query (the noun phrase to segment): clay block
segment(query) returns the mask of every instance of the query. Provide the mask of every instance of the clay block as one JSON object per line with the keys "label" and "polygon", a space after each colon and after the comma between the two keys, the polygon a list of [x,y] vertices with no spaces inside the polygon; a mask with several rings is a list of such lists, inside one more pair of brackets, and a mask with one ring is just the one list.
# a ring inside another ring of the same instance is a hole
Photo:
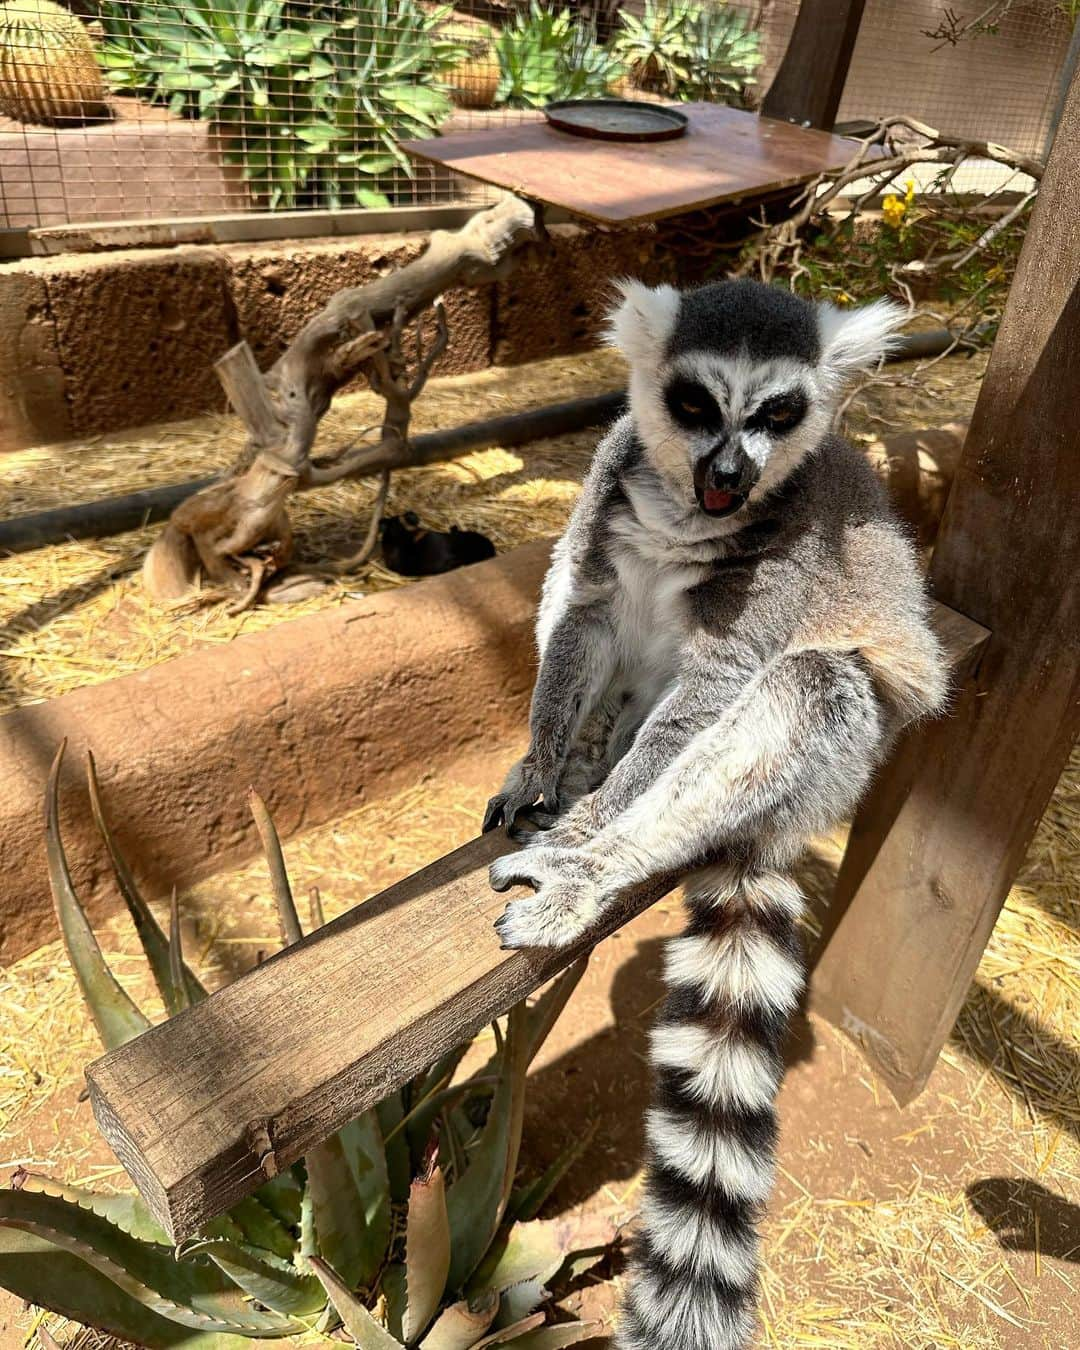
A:
{"label": "clay block", "polygon": [[[229,266],[232,294],[240,332],[252,346],[258,364],[264,369],[277,359],[305,322],[317,313],[341,288],[360,286],[402,267],[420,255],[426,245],[427,233],[376,235],[298,243],[229,246],[223,251]],[[458,374],[487,367],[491,348],[491,306],[488,288],[478,290],[458,289],[448,294],[445,301],[451,332],[450,347],[435,368],[437,374]],[[425,333],[432,329],[431,321],[425,321]]]}
{"label": "clay block", "polygon": [[214,360],[236,340],[227,295],[227,270],[217,249],[181,248],[149,252],[132,250],[97,256],[54,259],[37,264],[47,284],[50,308],[55,320],[59,358],[65,373],[72,434],[83,436],[139,424],[185,417],[224,406],[224,399],[212,367]]}
{"label": "clay block", "polygon": [[674,279],[673,262],[658,252],[654,230],[648,228],[614,232],[603,232],[564,224],[550,228],[552,250],[538,250],[522,259],[507,279],[496,286],[494,363],[503,366],[593,349],[601,342],[606,314],[612,300],[612,282],[621,276],[634,276],[653,284]]}
{"label": "clay block", "polygon": [[65,383],[44,279],[32,265],[17,263],[0,270],[0,451],[63,439],[73,434],[65,392]]}
{"label": "clay block", "polygon": [[458,761],[465,752],[501,744],[524,727],[534,673],[533,616],[550,544],[540,541],[481,564],[297,620],[42,704],[17,710],[0,719],[0,965],[57,936],[43,857],[42,796],[50,761],[61,738],[69,739],[61,798],[64,836],[76,884],[97,917],[120,904],[89,814],[84,781],[84,750],[93,748],[109,813],[120,842],[149,898],[164,898],[172,888],[253,856],[258,848],[245,797],[251,784],[265,797],[283,836],[325,822],[365,802],[415,782],[432,768]]}

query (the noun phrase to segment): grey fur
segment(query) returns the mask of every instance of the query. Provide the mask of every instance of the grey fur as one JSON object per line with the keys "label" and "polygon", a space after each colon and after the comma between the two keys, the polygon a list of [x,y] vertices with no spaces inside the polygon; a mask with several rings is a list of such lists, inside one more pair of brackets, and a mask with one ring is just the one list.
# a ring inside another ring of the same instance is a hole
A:
{"label": "grey fur", "polygon": [[[843,380],[881,355],[897,316],[882,306],[844,316],[743,282],[678,296],[628,285],[612,327],[631,360],[631,411],[602,442],[545,583],[537,632],[542,661],[533,700],[530,749],[488,808],[487,828],[542,800],[545,832],[491,866],[492,885],[528,884],[536,893],[509,906],[497,926],[507,947],[563,946],[585,934],[623,889],[654,876],[695,872],[685,887],[691,925],[668,956],[671,994],[653,1036],[659,1102],[650,1116],[651,1157],[642,1239],[619,1342],[624,1350],[736,1350],[750,1335],[756,1244],[754,1217],[768,1184],[783,1033],[802,979],[795,932],[799,895],[785,876],[810,837],[850,813],[900,726],[941,706],[945,676],[913,550],[865,459],[827,430]],[[721,520],[704,513],[695,495],[691,470],[703,447],[664,410],[663,389],[675,376],[700,380],[725,411],[725,444],[744,444],[759,472],[747,502]],[[762,399],[790,386],[803,390],[810,409],[790,436],[746,429]]]}

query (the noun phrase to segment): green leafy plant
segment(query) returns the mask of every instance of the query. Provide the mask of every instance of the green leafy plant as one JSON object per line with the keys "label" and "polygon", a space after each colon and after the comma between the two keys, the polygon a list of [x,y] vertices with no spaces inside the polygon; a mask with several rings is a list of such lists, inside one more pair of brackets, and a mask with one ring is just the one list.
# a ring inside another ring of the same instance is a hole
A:
{"label": "green leafy plant", "polygon": [[611,50],[597,43],[593,26],[575,21],[569,9],[555,10],[536,0],[530,0],[529,9],[516,14],[514,21],[503,29],[495,43],[495,51],[500,67],[500,80],[496,96],[497,103],[515,107],[541,107],[553,100],[604,96],[625,73],[618,56]]}
{"label": "green leafy plant", "polygon": [[165,102],[174,113],[211,120],[224,141],[227,157],[241,165],[246,180],[266,206],[285,208],[330,208],[387,205],[396,173],[412,177],[412,167],[398,142],[432,136],[451,111],[450,99],[439,79],[465,55],[465,46],[440,32],[450,8],[424,8],[415,0],[373,0],[300,7],[277,0],[195,0],[192,4],[139,6],[127,32],[120,30],[102,49],[100,56],[112,86]]}
{"label": "green leafy plant", "polygon": [[647,0],[641,17],[623,11],[619,15],[621,29],[614,42],[615,53],[626,63],[636,87],[688,101],[731,101],[740,98],[745,88],[755,83],[754,74],[763,61],[759,35],[739,12],[713,6],[704,6],[688,0]]}
{"label": "green leafy plant", "polygon": [[[581,1141],[525,1188],[514,1189],[526,1072],[584,970],[578,962],[530,1005],[519,1004],[496,1029],[496,1052],[476,1073],[458,1074],[467,1046],[452,1052],[205,1228],[197,1238],[174,1250],[141,1199],[72,1187],[19,1169],[11,1189],[0,1191],[0,1286],[35,1304],[153,1350],[182,1345],[187,1350],[232,1350],[245,1340],[316,1332],[349,1337],[362,1350],[392,1350],[403,1345],[447,1350],[515,1343],[523,1350],[558,1350],[594,1333],[589,1323],[546,1324],[546,1286],[562,1271],[577,1274],[599,1261],[613,1235],[606,1221],[537,1220],[539,1210],[587,1140]],[[46,799],[46,840],[49,877],[65,947],[104,1046],[114,1049],[149,1028],[149,1020],[110,971],[73,885],[58,824],[58,787],[62,746],[50,774]],[[109,828],[91,758],[88,773],[92,810],[163,1003],[170,1015],[207,996],[183,958],[175,894],[166,935],[145,902]],[[251,806],[266,851],[284,942],[299,940],[301,928],[274,825],[262,801],[252,792]]]}

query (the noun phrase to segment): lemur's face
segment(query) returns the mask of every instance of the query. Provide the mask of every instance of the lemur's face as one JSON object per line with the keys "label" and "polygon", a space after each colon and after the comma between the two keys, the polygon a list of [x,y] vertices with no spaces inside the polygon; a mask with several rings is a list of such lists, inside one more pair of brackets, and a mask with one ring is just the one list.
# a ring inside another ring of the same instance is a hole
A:
{"label": "lemur's face", "polygon": [[686,494],[691,488],[698,507],[709,516],[720,517],[736,514],[752,497],[759,497],[785,478],[828,430],[830,409],[815,381],[813,369],[795,361],[756,363],[748,359],[721,360],[706,353],[690,353],[671,362],[660,373],[661,399],[648,390],[645,436],[647,453],[666,479]]}
{"label": "lemur's face", "polygon": [[778,487],[830,430],[838,395],[848,377],[877,362],[904,312],[886,302],[847,312],[812,305],[789,293],[747,281],[710,285],[681,295],[668,286],[652,290],[632,281],[622,285],[623,301],[612,317],[612,339],[630,360],[630,407],[647,456],[679,507],[715,518],[736,517],[742,508]]}

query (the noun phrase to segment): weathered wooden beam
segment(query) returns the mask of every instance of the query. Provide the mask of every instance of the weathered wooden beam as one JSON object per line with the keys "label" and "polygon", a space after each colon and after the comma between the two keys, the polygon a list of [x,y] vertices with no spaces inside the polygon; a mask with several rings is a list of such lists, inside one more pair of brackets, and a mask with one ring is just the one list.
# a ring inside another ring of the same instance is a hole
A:
{"label": "weathered wooden beam", "polygon": [[[480,837],[295,944],[208,999],[88,1066],[87,1077],[97,1124],[160,1222],[174,1240],[186,1238],[313,1146],[545,982],[591,946],[671,889],[671,879],[655,881],[627,895],[609,921],[586,942],[564,951],[503,952],[492,925],[510,898],[490,891],[486,871],[491,860],[512,846],[501,833]],[[972,632],[957,616],[938,620],[956,664],[968,660]]]}
{"label": "weathered wooden beam", "polygon": [[876,819],[865,816],[844,884],[857,892],[834,931],[816,972],[816,1006],[851,1033],[902,1103],[921,1091],[958,1014],[994,923],[1080,729],[1080,540],[1075,517],[1080,494],[1080,424],[1067,410],[1064,392],[1075,387],[1080,351],[1080,210],[1075,189],[1080,140],[1080,78],[1074,79],[936,543],[930,581],[937,598],[992,630],[975,678],[961,692],[948,718],[927,727],[907,752],[899,781],[880,787]]}
{"label": "weathered wooden beam", "polygon": [[[577,958],[592,942],[561,951],[503,952],[492,924],[515,893],[496,895],[486,880],[489,861],[514,846],[500,833],[483,836],[342,916],[197,1005],[88,1066],[91,1103],[101,1131],[172,1240],[184,1239],[451,1048],[460,1044]],[[652,883],[631,893],[593,941],[618,927],[670,889],[671,881]]]}
{"label": "weathered wooden beam", "polygon": [[762,116],[832,131],[844,87],[866,0],[802,0],[796,21],[784,58],[761,107]]}

